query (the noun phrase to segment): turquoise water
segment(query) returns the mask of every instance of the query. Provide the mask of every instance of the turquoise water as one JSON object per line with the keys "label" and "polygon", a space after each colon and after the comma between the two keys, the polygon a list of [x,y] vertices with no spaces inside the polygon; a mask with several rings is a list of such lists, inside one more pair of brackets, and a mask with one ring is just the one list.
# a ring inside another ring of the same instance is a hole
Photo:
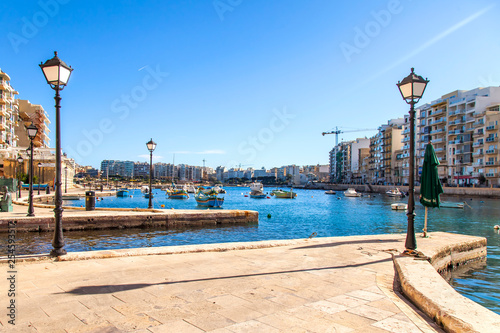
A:
{"label": "turquoise water", "polygon": [[[341,191],[336,195],[326,195],[321,190],[296,190],[298,195],[296,199],[254,199],[243,196],[249,192],[249,188],[228,187],[223,209],[244,209],[259,211],[259,224],[244,226],[227,226],[174,229],[141,229],[103,230],[65,233],[66,249],[70,251],[82,251],[106,249],[150,247],[210,243],[237,242],[244,242],[275,239],[287,239],[306,238],[315,232],[320,237],[379,234],[406,233],[407,219],[404,211],[392,211],[389,204],[396,202],[406,202],[408,199],[392,198],[380,194],[355,198],[344,197]],[[428,231],[441,231],[482,236],[488,238],[488,256],[486,264],[468,272],[453,275],[450,283],[457,291],[490,309],[500,314],[500,288],[498,284],[500,269],[500,235],[492,227],[500,222],[500,207],[497,200],[450,197],[447,201],[466,201],[471,208],[459,209],[429,209]],[[50,251],[52,233],[27,233],[19,235],[18,254],[45,253]],[[114,207],[147,208],[148,202],[138,190],[132,190],[129,198],[106,197],[96,202],[96,207]],[[193,209],[198,209],[193,196],[186,200],[177,200],[167,199],[164,192],[155,189],[153,203],[155,208]],[[424,208],[417,203],[416,208],[415,231],[420,234],[424,223]],[[85,206],[85,200],[65,201],[64,205]]]}

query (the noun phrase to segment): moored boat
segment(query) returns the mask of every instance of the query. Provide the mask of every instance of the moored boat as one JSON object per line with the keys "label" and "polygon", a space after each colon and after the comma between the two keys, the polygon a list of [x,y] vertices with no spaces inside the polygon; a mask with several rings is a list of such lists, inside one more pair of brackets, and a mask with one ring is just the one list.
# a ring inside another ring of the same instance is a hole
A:
{"label": "moored boat", "polygon": [[296,197],[297,195],[292,189],[289,191],[285,191],[280,189],[278,190],[273,190],[272,193],[276,198],[287,198],[292,199]]}
{"label": "moored boat", "polygon": [[407,204],[405,203],[394,203],[392,204],[391,205],[391,209],[394,210],[407,210]]}
{"label": "moored boat", "polygon": [[250,184],[250,188],[251,190],[250,194],[249,194],[251,198],[257,198],[259,199],[266,198],[266,194],[263,191],[263,184],[259,182],[254,182]]}
{"label": "moored boat", "polygon": [[325,194],[334,195],[336,194],[336,192],[332,190],[327,190],[329,191],[325,191]]}
{"label": "moored boat", "polygon": [[213,189],[206,190],[204,191],[199,189],[195,196],[195,199],[198,205],[198,206],[205,207],[212,207],[216,208],[221,207],[224,201],[224,197],[219,197],[217,192]]}
{"label": "moored boat", "polygon": [[119,197],[127,197],[129,193],[128,189],[120,189],[116,192],[116,196]]}
{"label": "moored boat", "polygon": [[463,209],[464,207],[464,202],[441,202],[439,206],[441,208],[456,208]]}
{"label": "moored boat", "polygon": [[344,192],[344,196],[347,197],[360,197],[361,195],[361,193],[355,192],[357,191],[353,188],[349,188],[345,191]]}
{"label": "moored boat", "polygon": [[387,191],[386,194],[391,197],[403,197],[405,196],[404,193],[399,190],[399,188],[395,188]]}

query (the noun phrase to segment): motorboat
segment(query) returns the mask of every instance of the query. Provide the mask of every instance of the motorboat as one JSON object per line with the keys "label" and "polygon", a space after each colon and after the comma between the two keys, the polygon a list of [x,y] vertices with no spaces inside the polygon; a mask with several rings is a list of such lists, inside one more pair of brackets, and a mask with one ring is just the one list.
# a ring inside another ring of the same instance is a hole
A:
{"label": "motorboat", "polygon": [[148,193],[149,191],[149,186],[145,185],[141,186],[141,192],[144,193]]}
{"label": "motorboat", "polygon": [[196,190],[194,185],[190,184],[188,184],[187,186],[186,184],[186,189],[187,193],[194,193],[192,194],[196,193]]}
{"label": "motorboat", "polygon": [[344,192],[344,196],[347,197],[360,197],[361,195],[361,193],[355,192],[357,191],[353,188],[349,188],[345,191]]}
{"label": "motorboat", "polygon": [[441,202],[439,206],[441,208],[456,208],[463,209],[465,203],[463,202]]}
{"label": "motorboat", "polygon": [[249,195],[252,198],[260,198],[258,199],[266,198],[266,194],[263,191],[263,184],[259,182],[254,182],[250,184],[250,187],[251,191]]}
{"label": "motorboat", "polygon": [[218,192],[217,193],[215,189],[204,190],[198,189],[198,190],[195,196],[195,199],[198,205],[198,206],[205,207],[211,207],[218,208],[222,207],[224,201],[224,197],[219,197]]}
{"label": "motorboat", "polygon": [[404,193],[399,190],[399,188],[394,188],[396,189],[392,189],[386,192],[387,195],[391,197],[403,197],[405,196]]}
{"label": "motorboat", "polygon": [[334,195],[336,194],[336,192],[332,190],[327,190],[329,191],[325,191],[325,194]]}
{"label": "motorboat", "polygon": [[391,209],[394,210],[407,210],[407,204],[405,203],[394,203],[392,204],[391,205]]}
{"label": "motorboat", "polygon": [[277,190],[273,190],[271,194],[272,195],[273,195],[277,198],[287,198],[292,199],[296,197],[298,195],[291,189],[290,191],[286,191],[279,189]]}

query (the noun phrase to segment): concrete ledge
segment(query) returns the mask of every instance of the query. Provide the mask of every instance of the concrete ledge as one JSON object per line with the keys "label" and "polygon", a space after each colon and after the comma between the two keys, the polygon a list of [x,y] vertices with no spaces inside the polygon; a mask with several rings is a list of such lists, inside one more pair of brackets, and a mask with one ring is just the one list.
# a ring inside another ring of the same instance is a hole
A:
{"label": "concrete ledge", "polygon": [[[170,228],[184,226],[220,225],[225,224],[243,224],[258,223],[258,212],[254,211],[238,210],[135,210],[132,209],[122,210],[114,209],[110,210],[106,209],[101,211],[77,212],[63,215],[63,231],[78,230],[108,229],[119,228],[138,228],[165,227]],[[53,231],[55,226],[55,220],[54,216],[46,216],[25,217],[12,216],[0,219],[0,232],[8,232],[8,225],[9,221],[16,221],[16,231],[35,231],[39,232],[48,231]]]}
{"label": "concrete ledge", "polygon": [[477,260],[486,256],[486,238],[463,236],[464,241],[443,246],[439,242],[439,233],[433,233],[431,237],[435,238],[437,244],[432,247],[428,246],[422,250],[431,260],[403,256],[395,257],[394,263],[404,295],[425,313],[448,332],[500,332],[500,316],[456,292],[442,277],[438,272],[460,265],[472,260]]}

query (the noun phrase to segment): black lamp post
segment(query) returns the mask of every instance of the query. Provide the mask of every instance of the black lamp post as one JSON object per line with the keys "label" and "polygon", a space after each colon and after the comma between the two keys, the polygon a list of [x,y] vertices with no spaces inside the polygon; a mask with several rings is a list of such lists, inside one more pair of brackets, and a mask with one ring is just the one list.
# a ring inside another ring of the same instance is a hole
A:
{"label": "black lamp post", "polygon": [[66,165],[65,167],[65,193],[67,193],[67,173],[68,169]]}
{"label": "black lamp post", "polygon": [[152,154],[155,149],[157,144],[151,139],[150,141],[146,143],[147,147],[147,148],[150,152],[150,166],[149,193],[149,202],[148,209],[154,208],[152,206],[152,180],[153,176],[152,167]]}
{"label": "black lamp post", "polygon": [[[20,177],[21,171],[18,170],[18,186],[19,198],[21,198],[21,182]],[[22,171],[23,160],[24,161],[22,157],[20,156],[18,156],[17,160],[20,165]]]}
{"label": "black lamp post", "polygon": [[29,181],[29,207],[27,216],[34,216],[33,195],[33,154],[34,152],[33,141],[36,136],[38,132],[38,128],[32,123],[26,128],[30,142],[30,158]]}
{"label": "black lamp post", "polygon": [[55,56],[51,59],[40,65],[48,84],[55,90],[56,126],[56,164],[55,187],[55,223],[54,238],[52,244],[54,248],[51,252],[51,256],[59,256],[68,253],[63,248],[65,244],[64,243],[62,224],[62,214],[63,210],[62,205],[61,176],[61,148],[60,125],[60,98],[59,91],[64,89],[69,79],[73,69],[57,57],[57,52],[55,52]]}
{"label": "black lamp post", "polygon": [[411,68],[411,73],[400,82],[397,85],[402,96],[406,103],[410,104],[410,109],[409,113],[410,117],[410,132],[409,175],[409,191],[407,215],[408,219],[407,233],[404,253],[409,254],[414,254],[417,247],[416,243],[414,227],[414,190],[415,158],[414,154],[415,148],[415,111],[414,106],[421,98],[429,81],[414,73],[414,68]]}
{"label": "black lamp post", "polygon": [[37,164],[38,168],[38,195],[40,195],[40,180],[41,182],[40,178],[41,180],[40,175],[40,171],[42,164],[40,162]]}

